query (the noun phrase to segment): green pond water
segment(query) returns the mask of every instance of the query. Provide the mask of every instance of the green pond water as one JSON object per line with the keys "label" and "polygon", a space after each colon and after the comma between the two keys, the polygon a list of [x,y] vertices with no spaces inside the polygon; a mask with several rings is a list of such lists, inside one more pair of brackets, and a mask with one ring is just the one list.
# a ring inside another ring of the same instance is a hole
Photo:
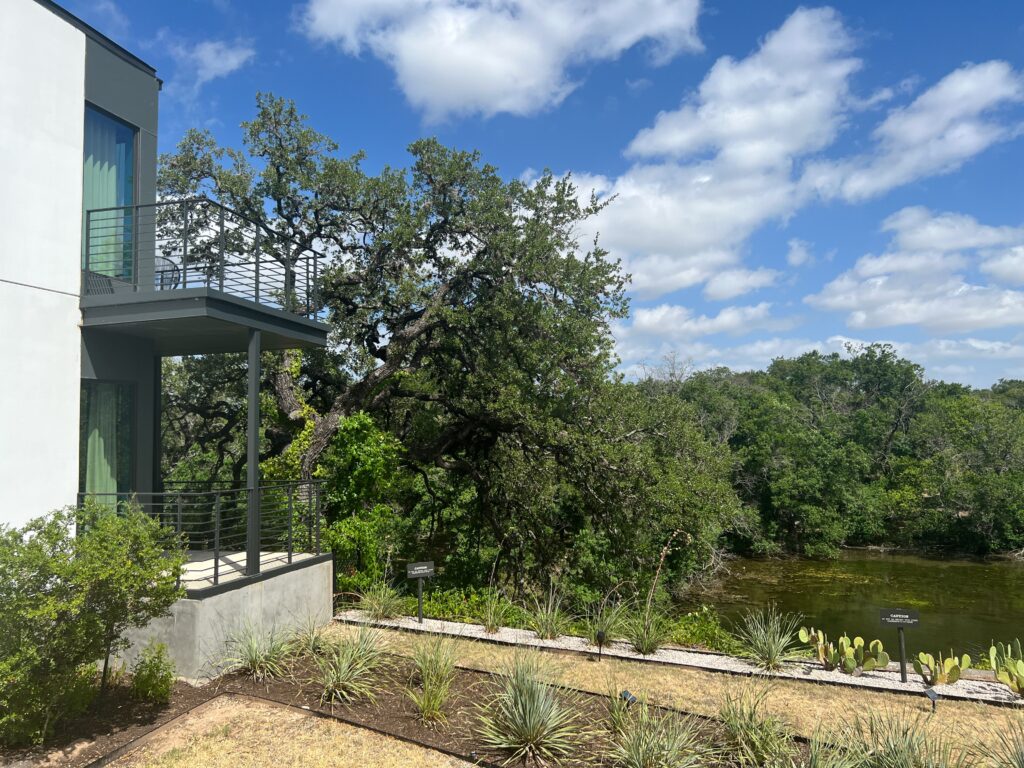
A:
{"label": "green pond water", "polygon": [[830,637],[862,635],[866,639],[879,638],[893,654],[897,649],[897,631],[880,625],[879,611],[886,608],[911,608],[920,612],[920,625],[906,630],[908,652],[953,649],[974,654],[988,647],[990,640],[1024,639],[1024,563],[1003,561],[952,560],[851,550],[835,561],[781,560],[735,560],[728,564],[728,572],[693,600],[715,606],[730,622],[740,616],[745,609],[775,602],[781,610],[803,614],[805,623],[824,630]]}

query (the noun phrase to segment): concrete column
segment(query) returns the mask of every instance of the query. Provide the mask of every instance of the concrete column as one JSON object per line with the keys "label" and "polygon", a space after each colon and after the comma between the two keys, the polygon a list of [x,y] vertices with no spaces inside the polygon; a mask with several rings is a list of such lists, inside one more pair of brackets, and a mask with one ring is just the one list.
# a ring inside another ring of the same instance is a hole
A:
{"label": "concrete column", "polygon": [[261,351],[261,331],[250,328],[248,344],[248,409],[247,432],[247,485],[248,505],[246,551],[246,575],[257,575],[260,570],[260,520],[259,475],[259,437],[260,415],[259,391],[261,375],[260,355]]}

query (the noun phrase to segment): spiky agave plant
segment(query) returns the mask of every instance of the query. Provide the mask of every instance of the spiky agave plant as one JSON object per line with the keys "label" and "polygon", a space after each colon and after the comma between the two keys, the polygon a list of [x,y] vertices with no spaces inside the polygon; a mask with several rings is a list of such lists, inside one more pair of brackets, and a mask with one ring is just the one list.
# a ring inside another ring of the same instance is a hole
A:
{"label": "spiky agave plant", "polygon": [[582,735],[576,708],[570,700],[568,692],[556,685],[545,683],[542,674],[542,665],[536,655],[519,653],[513,659],[508,668],[500,677],[497,690],[480,706],[478,714],[480,739],[485,747],[508,754],[506,765],[518,762],[526,766],[557,763],[574,753]]}
{"label": "spiky agave plant", "polygon": [[753,659],[758,666],[767,671],[774,671],[781,668],[783,661],[791,657],[797,646],[797,640],[801,619],[800,615],[780,612],[772,602],[765,609],[747,610],[735,625],[734,634],[746,653]]}
{"label": "spiky agave plant", "polygon": [[317,672],[313,681],[321,690],[320,704],[349,703],[360,698],[373,699],[380,685],[379,675],[387,665],[386,649],[380,632],[362,626],[354,636],[341,639],[330,644],[321,655],[316,657]]}
{"label": "spiky agave plant", "polygon": [[416,672],[416,681],[408,690],[408,695],[416,707],[420,717],[425,723],[442,722],[446,719],[444,709],[450,696],[451,688],[456,676],[456,660],[454,642],[441,637],[418,643],[414,649],[412,657]]}

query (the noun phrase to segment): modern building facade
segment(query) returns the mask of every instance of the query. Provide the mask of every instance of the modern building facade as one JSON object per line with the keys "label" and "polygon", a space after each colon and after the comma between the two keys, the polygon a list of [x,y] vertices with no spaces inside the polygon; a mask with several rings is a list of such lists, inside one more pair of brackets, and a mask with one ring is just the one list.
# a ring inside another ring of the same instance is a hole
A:
{"label": "modern building facade", "polygon": [[[161,83],[151,66],[48,0],[5,0],[0,29],[0,143],[8,160],[0,184],[0,480],[0,524],[17,525],[53,509],[91,500],[114,505],[132,499],[186,536],[192,561],[184,577],[189,599],[171,624],[191,648],[185,676],[197,676],[196,627],[223,631],[224,617],[267,620],[281,623],[283,607],[265,595],[290,593],[290,610],[321,614],[330,610],[330,565],[319,551],[319,494],[315,485],[286,482],[261,485],[258,468],[260,351],[325,345],[327,327],[318,320],[316,290],[321,258],[279,236],[266,221],[248,219],[210,200],[156,200],[158,105]],[[193,487],[165,488],[160,475],[160,361],[166,356],[247,351],[249,363],[248,479],[243,488],[200,482]],[[202,616],[204,602],[217,598],[219,625]],[[290,580],[267,587],[269,577]]]}

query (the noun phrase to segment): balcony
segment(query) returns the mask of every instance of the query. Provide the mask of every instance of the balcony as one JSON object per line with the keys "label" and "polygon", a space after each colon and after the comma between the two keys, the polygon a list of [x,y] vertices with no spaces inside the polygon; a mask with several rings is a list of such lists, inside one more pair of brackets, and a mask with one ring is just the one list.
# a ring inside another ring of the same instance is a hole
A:
{"label": "balcony", "polygon": [[265,222],[257,222],[209,199],[194,199],[92,210],[85,213],[81,299],[84,326],[150,338],[159,354],[172,355],[245,350],[248,330],[263,331],[263,349],[321,346],[326,343],[326,328],[317,288],[324,264],[324,256],[274,231]]}
{"label": "balcony", "polygon": [[[171,489],[158,493],[106,494],[100,493],[80,494],[79,505],[87,498],[109,507],[134,501],[148,514],[176,531],[183,539],[188,557],[180,582],[189,598],[200,598],[295,568],[322,562],[331,557],[322,553],[322,512],[321,483],[296,481],[260,485],[255,491],[213,483],[170,484]],[[258,510],[254,525],[250,525],[252,510]]]}

